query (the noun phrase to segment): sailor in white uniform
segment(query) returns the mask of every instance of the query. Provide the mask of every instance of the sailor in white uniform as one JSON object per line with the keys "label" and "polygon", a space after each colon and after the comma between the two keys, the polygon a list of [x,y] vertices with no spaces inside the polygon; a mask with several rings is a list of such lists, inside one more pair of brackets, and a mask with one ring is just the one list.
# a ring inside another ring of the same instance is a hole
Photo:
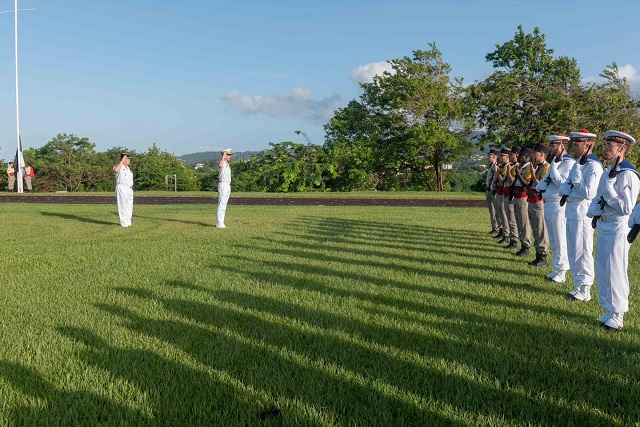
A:
{"label": "sailor in white uniform", "polygon": [[593,218],[592,222],[598,229],[596,249],[596,260],[595,271],[600,305],[606,313],[598,319],[607,330],[622,330],[624,314],[629,310],[628,254],[630,247],[627,236],[635,220],[628,217],[634,209],[640,190],[640,177],[635,169],[625,158],[630,147],[635,143],[635,139],[626,133],[611,130],[604,133],[605,141],[602,156],[611,163],[600,179],[596,197],[590,205],[587,215]]}
{"label": "sailor in white uniform", "polygon": [[230,182],[231,184],[231,170],[229,164],[232,154],[232,149],[229,148],[221,152],[222,156],[218,166],[219,170],[218,199],[218,205],[216,219],[216,228],[226,228],[225,219],[226,210],[231,191]]}
{"label": "sailor in white uniform", "polygon": [[572,144],[572,151],[575,158],[579,158],[574,165],[569,175],[567,182],[560,187],[561,205],[566,198],[566,207],[565,212],[567,232],[567,249],[570,268],[573,278],[573,289],[565,296],[568,300],[585,302],[590,301],[591,297],[590,291],[595,279],[593,252],[593,241],[594,231],[591,225],[591,221],[586,215],[591,202],[595,198],[599,181],[603,171],[603,167],[598,158],[591,153],[594,148],[596,135],[583,128],[580,132],[571,132]]}
{"label": "sailor in white uniform", "polygon": [[121,162],[113,168],[116,178],[116,186],[115,190],[117,198],[118,211],[121,225],[123,227],[130,227],[133,209],[133,201],[134,197],[132,188],[133,186],[133,175],[129,167],[130,163],[130,157],[128,153],[121,153]]}
{"label": "sailor in white uniform", "polygon": [[565,283],[565,275],[569,267],[567,252],[565,206],[560,206],[561,197],[559,193],[560,186],[565,183],[575,162],[572,156],[567,153],[567,146],[570,138],[562,134],[549,135],[549,144],[551,149],[550,158],[550,165],[547,173],[536,186],[536,190],[543,192],[545,224],[548,232],[549,242],[553,252],[553,257],[551,261],[554,270],[546,278],[558,283]]}

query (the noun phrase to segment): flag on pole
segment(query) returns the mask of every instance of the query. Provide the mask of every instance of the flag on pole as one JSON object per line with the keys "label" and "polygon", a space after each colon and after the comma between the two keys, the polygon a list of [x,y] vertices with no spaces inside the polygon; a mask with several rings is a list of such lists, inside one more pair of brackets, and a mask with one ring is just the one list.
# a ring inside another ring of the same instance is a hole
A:
{"label": "flag on pole", "polygon": [[19,135],[18,140],[18,144],[15,157],[14,164],[15,171],[17,184],[17,193],[23,193],[23,177],[24,173],[25,163],[23,155],[21,142],[21,138]]}

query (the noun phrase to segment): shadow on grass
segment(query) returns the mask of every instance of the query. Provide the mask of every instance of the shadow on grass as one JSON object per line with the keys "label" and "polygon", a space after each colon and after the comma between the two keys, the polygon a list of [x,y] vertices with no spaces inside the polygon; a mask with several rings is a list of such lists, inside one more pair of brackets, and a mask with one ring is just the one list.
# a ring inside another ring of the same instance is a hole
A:
{"label": "shadow on grass", "polygon": [[[466,315],[435,307],[437,318],[426,333],[382,325],[317,309],[241,292],[214,291],[211,303],[151,296],[154,302],[160,302],[167,311],[191,322],[159,321],[143,317],[123,307],[102,304],[98,307],[117,317],[127,328],[182,349],[201,363],[227,373],[250,387],[326,410],[338,424],[389,425],[456,425],[455,419],[447,419],[438,409],[453,407],[457,411],[470,414],[463,424],[474,425],[479,419],[522,423],[599,425],[610,421],[608,413],[623,419],[633,406],[638,387],[625,388],[623,382],[598,371],[586,371],[575,365],[564,366],[555,360],[568,354],[562,347],[553,347],[548,355],[525,354],[511,348],[548,348],[548,340],[571,347],[585,344],[585,337],[567,332],[551,331],[522,324],[493,321],[476,315]],[[590,387],[594,390],[613,390],[613,401],[603,401],[596,393],[584,394],[582,387]],[[498,330],[497,336],[506,342],[485,343],[481,338],[486,330]],[[628,349],[604,339],[593,344],[624,351]],[[171,282],[169,286],[198,289],[190,284]],[[120,292],[138,297],[137,291],[119,287]],[[458,322],[447,322],[456,315]],[[225,349],[213,353],[208,349]],[[585,411],[585,405],[595,409]]]}
{"label": "shadow on grass", "polygon": [[[332,366],[320,356],[284,344],[290,340],[300,342],[305,349],[307,340],[313,344],[333,346],[336,341],[330,338],[325,342],[316,342],[316,335],[298,331],[279,324],[272,324],[248,314],[236,312],[205,304],[181,300],[164,300],[156,296],[153,301],[159,301],[173,314],[197,323],[154,319],[142,316],[124,307],[112,305],[97,305],[131,331],[163,342],[187,354],[197,362],[226,377],[243,389],[269,397],[269,405],[280,408],[282,425],[343,425],[347,424],[376,425],[465,425],[424,408],[418,397],[408,396],[395,388],[373,383],[369,377],[343,375],[341,366]],[[106,348],[96,355],[93,351],[82,356],[84,361],[132,383],[142,390],[156,390],[157,400],[153,405],[159,411],[172,400],[161,397],[166,393],[188,406],[180,410],[189,413],[202,410],[203,402],[211,402],[212,398],[199,388],[191,390],[194,381],[185,380],[185,367],[167,365],[152,354]],[[219,403],[220,419],[210,425],[251,425],[257,414],[254,402],[251,408],[243,408],[240,397],[232,395],[214,401]],[[176,424],[181,418],[166,416],[160,419],[168,425],[194,425],[190,423]],[[221,388],[211,384],[203,384],[204,390]],[[348,403],[354,401],[362,403],[371,401],[374,406],[365,404],[355,405]],[[132,365],[143,369],[131,369]],[[349,346],[343,351],[352,351]]]}
{"label": "shadow on grass", "polygon": [[[128,406],[116,403],[90,392],[64,390],[53,385],[34,369],[14,362],[0,361],[0,377],[14,389],[26,396],[31,404],[20,404],[11,408],[8,414],[11,420],[10,425],[18,426],[29,425],[37,426],[106,425],[134,425],[139,426],[150,425],[152,420],[146,415],[134,410]],[[3,406],[7,407],[9,403],[7,396],[3,396]]]}
{"label": "shadow on grass", "polygon": [[99,220],[89,217],[85,217],[69,214],[62,213],[41,211],[40,214],[45,216],[54,217],[60,218],[68,220],[72,220],[86,223],[90,223],[104,225],[108,225],[112,226],[115,225],[119,225],[119,222],[111,222]]}
{"label": "shadow on grass", "polygon": [[187,224],[197,225],[205,227],[215,227],[215,218],[213,218],[211,222],[208,223],[196,221],[191,221],[168,218],[154,217],[147,216],[135,215],[133,216],[137,218],[148,219],[170,222],[175,222]]}

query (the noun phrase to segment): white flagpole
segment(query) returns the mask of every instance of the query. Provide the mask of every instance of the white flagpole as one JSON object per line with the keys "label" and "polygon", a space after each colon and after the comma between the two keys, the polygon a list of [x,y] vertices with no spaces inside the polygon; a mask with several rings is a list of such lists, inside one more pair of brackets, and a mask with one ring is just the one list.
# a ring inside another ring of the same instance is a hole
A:
{"label": "white flagpole", "polygon": [[[18,62],[18,0],[15,0],[14,11],[15,22],[14,27],[15,49],[15,77],[16,87],[15,91],[16,95],[16,119],[17,141],[18,163],[22,160],[22,163],[24,163],[22,153],[20,133],[20,121],[19,98]],[[18,164],[16,165],[17,193],[23,193],[23,179],[22,177],[24,164]]]}

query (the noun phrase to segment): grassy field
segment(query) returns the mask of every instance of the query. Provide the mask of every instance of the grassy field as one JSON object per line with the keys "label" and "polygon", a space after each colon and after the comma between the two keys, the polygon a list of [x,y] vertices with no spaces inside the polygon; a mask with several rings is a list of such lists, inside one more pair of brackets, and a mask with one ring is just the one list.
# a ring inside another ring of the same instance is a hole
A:
{"label": "grassy field", "polygon": [[[231,199],[225,231],[213,227],[215,206],[135,206],[132,229],[119,228],[115,205],[1,204],[0,219],[4,233],[0,314],[0,425],[101,425],[242,426],[253,425],[316,426],[637,425],[640,421],[640,297],[633,291],[630,312],[621,333],[606,333],[597,326],[597,298],[586,304],[567,303],[562,297],[572,286],[552,284],[541,279],[551,269],[535,269],[500,248],[488,236],[487,213],[482,209],[279,207],[233,206]],[[633,245],[630,257],[632,290],[640,283],[638,246]]]}

